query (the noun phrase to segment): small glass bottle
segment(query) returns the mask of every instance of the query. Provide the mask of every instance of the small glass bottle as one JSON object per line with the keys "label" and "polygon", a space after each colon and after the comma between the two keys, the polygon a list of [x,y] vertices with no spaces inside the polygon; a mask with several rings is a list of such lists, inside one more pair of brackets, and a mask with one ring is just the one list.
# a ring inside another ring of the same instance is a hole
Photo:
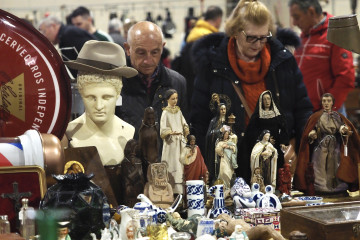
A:
{"label": "small glass bottle", "polygon": [[27,240],[31,238],[33,236],[35,236],[35,212],[33,207],[29,207],[28,204],[28,200],[27,198],[23,198],[22,201],[22,206],[19,213],[20,227],[20,232],[21,236]]}
{"label": "small glass bottle", "polygon": [[6,215],[1,215],[0,218],[0,234],[3,234],[10,233],[10,222],[8,220],[8,216]]}

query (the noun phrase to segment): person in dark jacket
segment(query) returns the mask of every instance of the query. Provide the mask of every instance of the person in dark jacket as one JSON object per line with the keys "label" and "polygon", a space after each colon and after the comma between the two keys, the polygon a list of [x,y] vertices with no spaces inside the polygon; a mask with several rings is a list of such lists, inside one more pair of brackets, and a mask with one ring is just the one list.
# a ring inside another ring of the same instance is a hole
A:
{"label": "person in dark jacket", "polygon": [[178,104],[186,119],[187,115],[186,82],[184,77],[178,73],[165,67],[160,61],[163,48],[165,44],[161,28],[153,23],[147,21],[143,21],[135,24],[129,29],[127,41],[123,44],[127,55],[129,56],[127,64],[140,72],[137,76],[130,78],[123,78],[123,87],[121,95],[122,99],[121,106],[117,106],[116,111],[116,115],[122,119],[135,127],[135,134],[134,138],[138,140],[138,131],[141,125],[145,108],[152,106],[155,112],[155,121],[159,123],[163,107],[167,106],[167,102],[164,97],[167,89],[175,89],[178,93]]}
{"label": "person in dark jacket", "polygon": [[[228,112],[233,113],[237,119],[232,129],[238,137],[238,166],[236,175],[243,178],[249,183],[250,177],[250,159],[244,159],[241,150],[242,140],[247,125],[261,93],[266,90],[270,90],[274,99],[284,115],[286,120],[288,132],[291,138],[295,136],[299,144],[304,125],[312,112],[312,106],[308,97],[301,73],[293,56],[278,40],[271,38],[272,22],[271,14],[264,4],[258,1],[249,1],[241,0],[237,5],[226,22],[225,33],[217,33],[211,34],[195,42],[193,49],[194,62],[196,63],[197,75],[195,80],[190,121],[195,131],[199,146],[203,149],[208,124],[213,116],[208,106],[213,93],[228,95],[231,101],[231,107]],[[218,176],[213,176],[213,181]]]}
{"label": "person in dark jacket", "polygon": [[70,25],[64,25],[57,17],[53,16],[48,16],[40,21],[39,26],[39,31],[54,45],[59,44],[59,47],[62,54],[63,59],[66,61],[72,60],[76,60],[77,56],[85,42],[89,40],[97,40],[93,36],[86,31]]}

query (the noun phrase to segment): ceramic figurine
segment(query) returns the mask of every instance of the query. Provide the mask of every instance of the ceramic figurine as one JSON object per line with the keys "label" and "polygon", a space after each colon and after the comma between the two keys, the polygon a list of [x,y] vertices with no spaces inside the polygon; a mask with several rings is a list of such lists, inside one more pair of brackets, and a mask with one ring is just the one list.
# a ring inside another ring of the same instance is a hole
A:
{"label": "ceramic figurine", "polygon": [[168,171],[173,177],[175,181],[174,188],[174,193],[183,194],[184,189],[183,184],[183,173],[184,175],[183,166],[180,161],[181,157],[181,150],[185,148],[186,138],[189,133],[189,129],[185,119],[180,109],[177,105],[178,95],[175,89],[170,89],[166,91],[164,98],[167,100],[168,106],[164,108],[161,118],[160,123],[160,135],[163,140],[163,147],[161,160],[168,163]]}
{"label": "ceramic figurine", "polygon": [[173,213],[181,202],[182,198],[182,195],[178,195],[174,201],[171,205],[171,206],[165,209],[159,207],[152,203],[152,202],[148,197],[143,194],[139,194],[137,198],[142,202],[135,203],[134,209],[136,209],[140,211],[143,210],[147,209],[148,210],[152,210],[154,214],[156,214],[158,224],[159,223],[164,223],[165,221],[165,214],[168,213]]}
{"label": "ceramic figurine", "polygon": [[209,210],[208,215],[207,217],[214,218],[223,213],[225,213],[231,215],[230,211],[225,207],[224,196],[224,187],[221,183],[221,185],[216,185],[209,188],[209,194],[214,197],[213,202],[213,207]]}
{"label": "ceramic figurine", "polygon": [[255,167],[253,175],[251,179],[250,183],[252,186],[255,182],[256,183],[259,185],[259,190],[264,193],[265,193],[265,190],[264,179],[261,174],[261,170],[260,167]]}
{"label": "ceramic figurine", "polygon": [[[67,142],[70,147],[75,147],[96,146],[100,156],[103,165],[115,165],[120,163],[125,158],[123,153],[126,142],[134,136],[135,128],[115,115],[115,107],[122,88],[122,77],[129,77],[137,75],[138,72],[134,69],[123,65],[118,67],[119,62],[127,63],[124,51],[119,45],[109,42],[91,40],[86,42],[79,53],[78,59],[71,61],[66,61],[65,64],[72,69],[79,70],[77,77],[77,86],[85,106],[85,113],[80,116],[69,123],[66,130],[66,138],[63,142],[65,146]],[[92,65],[93,61],[105,63],[103,65]],[[106,66],[108,65],[114,66],[109,70]]]}
{"label": "ceramic figurine", "polygon": [[258,167],[260,168],[262,177],[264,178],[264,185],[271,185],[276,188],[277,161],[278,154],[277,151],[271,143],[270,140],[270,130],[264,130],[259,137],[257,142],[253,148],[251,154],[251,159],[250,164],[251,168],[251,172],[254,173],[255,168]]}
{"label": "ceramic figurine", "polygon": [[233,240],[249,240],[249,239],[245,231],[242,231],[242,226],[240,225],[236,225],[235,228],[234,232],[230,235],[230,239]]}
{"label": "ceramic figurine", "polygon": [[253,200],[251,196],[251,191],[249,186],[245,181],[243,178],[238,177],[235,181],[233,186],[231,187],[230,194],[233,199],[233,200],[235,207],[235,214],[239,209],[246,208],[251,208],[255,207],[256,203]]}
{"label": "ceramic figurine", "polygon": [[121,192],[120,197],[120,203],[129,206],[133,206],[137,201],[137,197],[141,192],[142,194],[144,189],[145,183],[145,179],[144,177],[142,161],[136,156],[136,152],[138,145],[137,140],[131,139],[125,144],[124,155],[125,155],[124,159],[120,165],[121,172],[120,177]]}
{"label": "ceramic figurine", "polygon": [[[217,178],[219,170],[219,162],[216,163],[215,158],[216,158],[215,151],[216,141],[221,135],[224,130],[223,125],[226,125],[226,121],[227,109],[229,109],[231,105],[230,98],[215,93],[212,95],[212,99],[210,103],[210,108],[216,115],[210,122],[206,135],[205,144],[205,159],[206,163],[209,173],[209,180],[211,185]],[[223,99],[226,103],[222,102]]]}
{"label": "ceramic figurine", "polygon": [[71,238],[69,234],[69,229],[67,225],[67,224],[62,225],[64,224],[59,223],[58,226],[58,238],[56,239],[61,240],[71,240]]}
{"label": "ceramic figurine", "polygon": [[81,173],[85,173],[85,170],[83,166],[80,162],[76,161],[69,161],[65,164],[64,169],[64,174],[72,174]]}
{"label": "ceramic figurine", "polygon": [[292,176],[290,170],[290,165],[286,163],[285,163],[283,168],[279,168],[278,175],[278,188],[281,193],[284,193],[289,195],[291,190]]}
{"label": "ceramic figurine", "polygon": [[[262,193],[260,190],[260,187],[258,183],[253,183],[251,189],[251,196],[252,200],[256,203],[256,207],[259,207],[258,200],[260,200],[264,195],[263,191]],[[264,192],[265,192],[265,186],[264,188]]]}
{"label": "ceramic figurine", "polygon": [[166,215],[166,219],[175,230],[182,232],[189,232],[193,234],[197,234],[198,219],[201,218],[201,215],[196,214],[186,219],[186,220],[181,218],[180,214],[178,212],[174,212],[172,213],[167,213]]}
{"label": "ceramic figurine", "polygon": [[167,171],[168,166],[166,162],[162,162],[160,163],[156,163],[150,164],[148,171],[148,182],[145,186],[144,193],[156,206],[163,208],[167,208],[173,203],[174,199],[173,192],[173,188],[169,182],[168,169]]}
{"label": "ceramic figurine", "polygon": [[148,165],[152,163],[158,162],[159,154],[159,141],[158,124],[155,120],[155,116],[154,109],[151,107],[147,107],[144,112],[144,117],[141,125],[139,131],[139,146],[141,151],[141,155],[143,159],[147,162],[147,166]]}
{"label": "ceramic figurine", "polygon": [[[242,158],[247,160],[242,162],[242,168],[246,168],[251,169],[246,164],[250,163],[248,161],[251,157],[251,153],[253,148],[257,142],[258,138],[264,130],[269,130],[272,138],[271,142],[276,149],[278,153],[278,166],[283,166],[284,161],[284,157],[283,150],[284,152],[289,144],[289,134],[287,130],[287,126],[285,117],[280,111],[280,109],[273,97],[271,91],[265,90],[259,97],[257,104],[246,129],[242,143],[239,150],[239,154],[241,154]],[[246,181],[250,181],[253,171],[251,171],[249,177],[243,176]],[[278,173],[276,169],[275,174]],[[266,185],[270,183],[265,183]]]}
{"label": "ceramic figurine", "polygon": [[196,144],[195,146],[196,140],[196,139],[194,135],[188,135],[187,138],[187,144],[185,148],[184,149],[183,148],[181,161],[184,165],[184,169],[185,181],[192,180],[202,180],[206,183],[207,172],[207,168],[199,148]]}
{"label": "ceramic figurine", "polygon": [[221,218],[218,224],[217,223],[215,229],[213,233],[213,235],[214,235],[218,238],[223,238],[228,236],[227,230],[226,230],[228,223],[226,220],[222,219]]}
{"label": "ceramic figurine", "polygon": [[225,188],[230,189],[230,182],[234,173],[234,169],[238,168],[237,161],[237,147],[235,143],[231,141],[229,137],[230,133],[230,131],[224,131],[221,135],[220,139],[218,139],[215,150],[216,154],[220,157],[220,165],[219,174],[218,178],[220,179],[224,182]]}
{"label": "ceramic figurine", "polygon": [[265,188],[266,193],[264,194],[262,198],[258,200],[258,207],[263,208],[273,207],[273,208],[277,209],[281,209],[282,207],[282,206],[279,199],[273,192],[274,192],[274,187],[273,189],[272,185],[267,185]]}
{"label": "ceramic figurine", "polygon": [[326,192],[336,192],[348,189],[351,191],[358,190],[357,184],[358,178],[358,171],[357,165],[360,161],[359,149],[360,145],[360,141],[359,136],[355,128],[349,120],[341,114],[332,110],[335,99],[331,93],[325,93],[321,98],[322,106],[322,110],[318,111],[311,115],[304,129],[303,135],[301,140],[296,171],[294,178],[294,185],[297,190],[307,191],[305,172],[309,162],[313,162],[313,167],[315,180],[314,185],[315,191]]}

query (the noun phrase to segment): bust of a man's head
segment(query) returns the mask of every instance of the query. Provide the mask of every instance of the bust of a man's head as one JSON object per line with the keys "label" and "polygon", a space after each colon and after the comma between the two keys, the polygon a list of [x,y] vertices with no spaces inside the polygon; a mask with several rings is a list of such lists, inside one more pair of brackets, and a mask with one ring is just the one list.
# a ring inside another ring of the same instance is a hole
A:
{"label": "bust of a man's head", "polygon": [[120,94],[122,86],[122,78],[118,76],[113,75],[109,75],[98,73],[83,72],[79,72],[77,79],[78,88],[84,103],[86,115],[96,124],[101,124],[106,122],[115,115],[116,102]]}
{"label": "bust of a man's head", "polygon": [[126,60],[125,53],[121,46],[114,43],[91,40],[85,43],[76,60],[64,62],[69,67],[78,70],[77,83],[78,88],[84,102],[86,115],[96,124],[100,124],[106,122],[112,117],[114,116],[116,103],[122,88],[122,77],[131,77],[136,75],[137,71],[135,69],[126,66]]}

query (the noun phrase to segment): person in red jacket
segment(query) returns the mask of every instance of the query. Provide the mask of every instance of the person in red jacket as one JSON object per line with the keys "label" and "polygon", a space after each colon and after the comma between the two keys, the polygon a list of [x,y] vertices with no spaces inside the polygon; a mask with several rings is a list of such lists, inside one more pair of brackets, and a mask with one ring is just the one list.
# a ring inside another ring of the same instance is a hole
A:
{"label": "person in red jacket", "polygon": [[321,96],[325,93],[330,93],[334,95],[336,102],[333,109],[344,114],[346,112],[342,108],[349,92],[354,88],[355,78],[352,53],[329,42],[326,39],[329,20],[332,15],[326,12],[322,12],[322,8],[318,0],[289,0],[290,13],[294,25],[300,28],[301,32],[301,46],[295,50],[294,56],[303,75],[303,79],[307,89],[309,97],[313,105],[313,112],[317,111],[321,109]]}

